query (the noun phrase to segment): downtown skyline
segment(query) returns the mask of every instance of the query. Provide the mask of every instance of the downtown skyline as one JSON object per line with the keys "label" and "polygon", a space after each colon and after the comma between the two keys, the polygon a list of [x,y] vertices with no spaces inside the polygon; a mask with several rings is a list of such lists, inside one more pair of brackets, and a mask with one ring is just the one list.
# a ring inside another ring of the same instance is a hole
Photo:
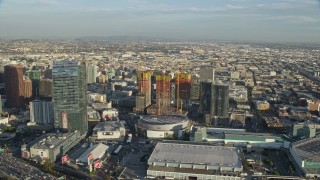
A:
{"label": "downtown skyline", "polygon": [[16,39],[21,38],[77,38],[82,37],[137,36],[154,37],[187,40],[215,40],[238,41],[267,42],[296,42],[315,43],[320,41],[318,33],[320,29],[319,17],[320,11],[320,1],[312,0],[305,1],[299,0],[273,0],[269,1],[255,0],[196,0],[178,0],[174,1],[166,0],[128,0],[106,1],[97,0],[89,1],[35,0],[26,1],[20,0],[0,0],[0,38]]}

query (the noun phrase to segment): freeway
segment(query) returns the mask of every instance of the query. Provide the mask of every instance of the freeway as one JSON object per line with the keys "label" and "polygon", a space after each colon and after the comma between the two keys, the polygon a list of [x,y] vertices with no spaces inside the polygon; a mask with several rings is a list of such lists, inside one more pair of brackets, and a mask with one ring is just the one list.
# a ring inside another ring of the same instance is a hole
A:
{"label": "freeway", "polygon": [[4,154],[0,154],[0,171],[5,174],[8,175],[16,177],[19,179],[28,179],[26,178],[35,179],[50,179],[54,180],[57,179],[57,178],[51,175],[45,173],[41,171],[37,168],[22,161],[8,154],[2,153]]}

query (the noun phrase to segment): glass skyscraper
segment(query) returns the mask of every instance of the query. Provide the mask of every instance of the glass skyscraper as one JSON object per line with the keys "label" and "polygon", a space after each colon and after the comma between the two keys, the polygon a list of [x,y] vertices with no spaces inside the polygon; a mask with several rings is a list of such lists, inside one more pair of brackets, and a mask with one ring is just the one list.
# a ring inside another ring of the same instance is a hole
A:
{"label": "glass skyscraper", "polygon": [[214,84],[213,82],[209,81],[202,81],[200,87],[201,91],[200,96],[200,110],[202,114],[209,114],[213,116],[221,117],[225,117],[228,116],[229,106],[229,85],[227,84]]}
{"label": "glass skyscraper", "polygon": [[213,116],[224,117],[228,116],[229,108],[229,85],[227,84],[214,84],[212,88],[212,96],[211,109],[211,113]]}
{"label": "glass skyscraper", "polygon": [[63,60],[61,61],[55,61],[53,64],[52,74],[53,86],[53,92],[54,114],[54,122],[55,128],[60,128],[73,132],[76,130],[80,131],[83,135],[88,130],[87,107],[87,94],[86,71],[86,67],[85,63],[72,60]]}

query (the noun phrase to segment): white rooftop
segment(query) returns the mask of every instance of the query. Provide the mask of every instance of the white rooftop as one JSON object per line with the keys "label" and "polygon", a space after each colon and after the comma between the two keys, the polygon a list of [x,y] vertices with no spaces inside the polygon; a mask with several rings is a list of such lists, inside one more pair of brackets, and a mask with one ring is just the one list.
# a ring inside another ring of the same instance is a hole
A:
{"label": "white rooftop", "polygon": [[156,146],[148,161],[149,163],[156,162],[162,162],[169,163],[169,162],[181,164],[195,164],[212,166],[227,167],[241,167],[241,161],[238,152],[238,148],[233,147],[215,146],[205,145],[183,144],[167,143],[163,143],[159,142]]}
{"label": "white rooftop", "polygon": [[108,149],[109,147],[107,145],[100,143],[99,144],[93,145],[90,147],[78,158],[80,162],[85,162],[85,163],[89,162],[87,160],[87,156],[91,153],[93,155],[93,159],[95,160],[101,158],[105,153]]}
{"label": "white rooftop", "polygon": [[95,126],[93,130],[94,132],[101,131],[118,131],[121,129],[119,128],[124,128],[124,126],[121,122],[115,121],[104,121],[106,122],[101,122]]}

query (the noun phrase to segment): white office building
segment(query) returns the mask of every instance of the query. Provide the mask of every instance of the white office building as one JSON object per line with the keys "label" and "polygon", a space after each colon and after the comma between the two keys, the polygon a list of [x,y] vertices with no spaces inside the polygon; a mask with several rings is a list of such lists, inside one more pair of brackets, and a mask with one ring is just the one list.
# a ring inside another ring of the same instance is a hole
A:
{"label": "white office building", "polygon": [[93,136],[94,136],[99,140],[114,139],[118,139],[125,136],[125,129],[124,125],[120,122],[116,121],[108,121],[104,122],[101,122],[94,127],[93,132]]}
{"label": "white office building", "polygon": [[89,84],[96,83],[96,79],[98,76],[98,66],[94,64],[86,64],[86,68],[87,80],[87,84]]}

